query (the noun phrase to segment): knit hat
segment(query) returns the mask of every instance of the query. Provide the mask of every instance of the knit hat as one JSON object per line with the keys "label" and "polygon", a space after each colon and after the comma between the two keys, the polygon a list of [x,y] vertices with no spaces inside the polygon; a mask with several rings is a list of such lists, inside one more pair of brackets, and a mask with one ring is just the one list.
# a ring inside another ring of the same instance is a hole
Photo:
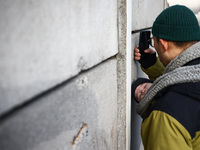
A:
{"label": "knit hat", "polygon": [[169,7],[166,9],[158,16],[153,24],[152,30],[152,34],[158,38],[173,41],[199,41],[200,39],[200,29],[199,24],[196,17],[192,11],[188,8],[184,6],[180,5],[176,5]]}
{"label": "knit hat", "polygon": [[141,84],[146,83],[152,83],[154,82],[150,80],[145,78],[138,78],[137,80],[132,83],[131,92],[131,99],[136,101],[138,104],[138,101],[136,97],[135,96],[135,91],[137,87]]}

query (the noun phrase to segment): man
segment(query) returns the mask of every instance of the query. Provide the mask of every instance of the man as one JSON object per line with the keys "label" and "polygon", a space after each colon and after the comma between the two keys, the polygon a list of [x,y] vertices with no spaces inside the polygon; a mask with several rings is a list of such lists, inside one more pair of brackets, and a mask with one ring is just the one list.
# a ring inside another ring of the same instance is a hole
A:
{"label": "man", "polygon": [[[158,59],[152,65],[147,68],[142,68],[152,77],[155,75],[150,72],[157,70],[156,79],[147,92],[138,106],[137,113],[142,116],[143,120],[141,130],[142,139],[145,150],[200,150],[200,41],[200,30],[198,22],[195,16],[191,10],[184,6],[179,5],[175,5],[164,10],[156,19],[153,25],[152,30],[154,45],[160,60],[164,66],[158,65]],[[160,72],[158,67],[162,68]],[[135,59],[138,57],[136,53]],[[162,70],[165,66],[165,71]]]}

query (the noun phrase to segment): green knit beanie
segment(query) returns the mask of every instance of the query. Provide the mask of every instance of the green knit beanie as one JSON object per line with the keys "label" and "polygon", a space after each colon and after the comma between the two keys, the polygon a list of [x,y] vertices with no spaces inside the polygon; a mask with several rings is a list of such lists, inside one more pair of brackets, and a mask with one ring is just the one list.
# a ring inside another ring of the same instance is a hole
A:
{"label": "green knit beanie", "polygon": [[166,9],[158,16],[153,24],[152,30],[152,34],[158,38],[173,41],[200,41],[200,28],[196,17],[192,11],[188,8],[184,6],[180,5],[176,5],[169,7]]}

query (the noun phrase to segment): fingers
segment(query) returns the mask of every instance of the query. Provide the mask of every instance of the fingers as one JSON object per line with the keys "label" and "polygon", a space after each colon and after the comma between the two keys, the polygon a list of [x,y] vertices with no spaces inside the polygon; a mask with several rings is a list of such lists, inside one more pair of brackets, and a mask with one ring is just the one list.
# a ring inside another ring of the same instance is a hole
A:
{"label": "fingers", "polygon": [[[136,60],[140,60],[141,56],[140,52],[138,48],[139,48],[139,45],[137,45],[137,46],[134,50],[134,59]],[[146,53],[152,54],[156,53],[155,52],[153,49],[149,48],[143,51]]]}
{"label": "fingers", "polygon": [[139,53],[135,53],[134,58],[136,60],[140,60],[141,54]]}
{"label": "fingers", "polygon": [[134,49],[134,59],[136,60],[140,60],[141,55],[138,48],[140,46],[136,45],[138,46]]}

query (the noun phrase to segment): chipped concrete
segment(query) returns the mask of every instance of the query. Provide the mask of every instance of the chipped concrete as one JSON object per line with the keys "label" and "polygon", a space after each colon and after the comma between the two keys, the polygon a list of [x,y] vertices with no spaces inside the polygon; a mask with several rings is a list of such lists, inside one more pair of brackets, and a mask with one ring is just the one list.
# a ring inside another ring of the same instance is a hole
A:
{"label": "chipped concrete", "polygon": [[88,125],[84,123],[83,124],[79,131],[78,130],[78,134],[74,137],[72,144],[74,147],[79,143],[80,143],[85,136],[88,136],[88,130],[87,129]]}
{"label": "chipped concrete", "polygon": [[[17,150],[15,149],[24,150],[57,150],[69,150],[73,149],[78,150],[104,149],[115,150],[117,149],[117,105],[117,64],[116,59],[111,59],[97,66],[91,70],[82,73],[77,77],[64,84],[50,93],[47,94],[37,99],[33,102],[22,109],[18,110],[5,119],[0,121],[0,149],[3,150]],[[83,89],[82,82],[83,80],[85,84]],[[80,137],[82,133],[86,134],[80,138]],[[87,84],[85,81],[87,76]],[[80,82],[81,80],[81,89],[80,86]],[[77,140],[74,139],[78,136]]]}

